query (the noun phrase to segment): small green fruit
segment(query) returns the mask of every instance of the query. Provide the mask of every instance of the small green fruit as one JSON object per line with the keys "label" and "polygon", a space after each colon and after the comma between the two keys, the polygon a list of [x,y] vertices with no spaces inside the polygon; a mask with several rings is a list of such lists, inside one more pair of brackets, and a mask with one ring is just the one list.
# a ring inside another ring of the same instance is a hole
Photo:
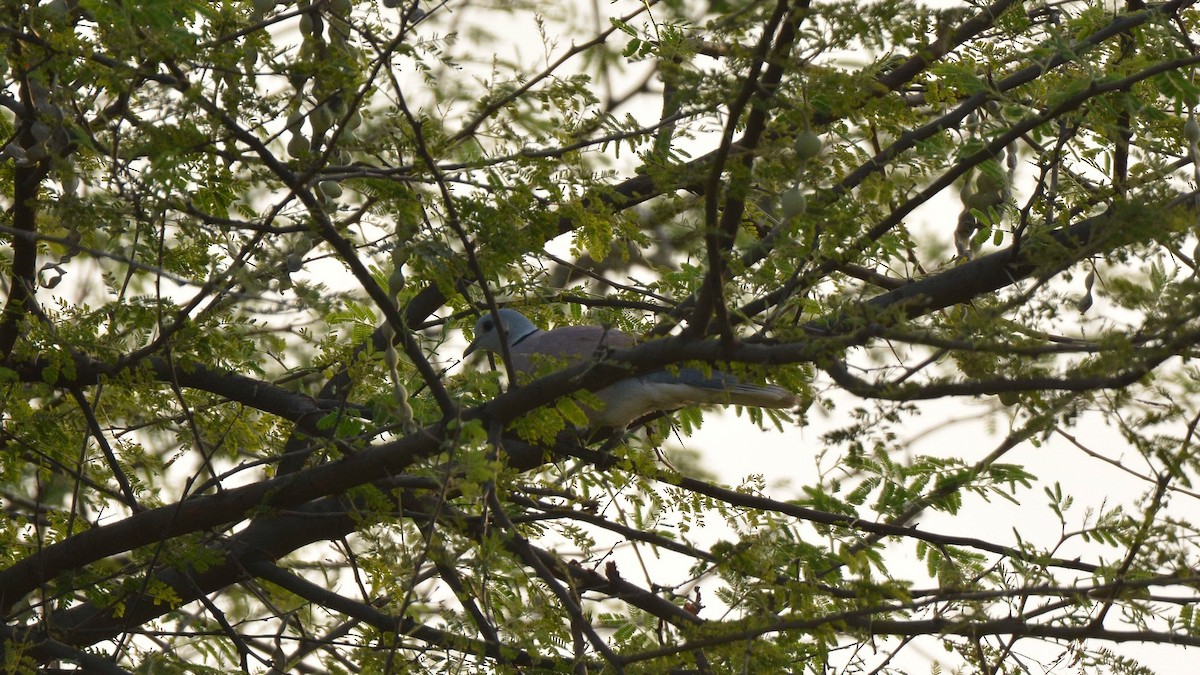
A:
{"label": "small green fruit", "polygon": [[1184,124],[1183,129],[1184,137],[1192,144],[1197,144],[1200,140],[1200,121],[1199,123],[1193,115]]}
{"label": "small green fruit", "polygon": [[800,215],[806,210],[807,204],[807,199],[803,192],[800,188],[795,187],[787,190],[781,195],[780,200],[782,212],[785,218],[791,218]]}
{"label": "small green fruit", "polygon": [[309,141],[298,131],[293,133],[292,137],[287,146],[288,153],[293,157],[299,157],[307,153],[310,149]]}
{"label": "small green fruit", "polygon": [[983,193],[990,193],[1003,191],[1006,186],[1006,180],[1002,171],[998,165],[992,164],[983,166],[975,181],[975,186],[978,192]]}
{"label": "small green fruit", "polygon": [[320,182],[319,189],[324,196],[328,198],[335,199],[342,195],[343,191],[340,185],[337,181],[329,180]]}
{"label": "small green fruit", "polygon": [[969,191],[965,190],[961,193],[960,197],[963,204],[967,209],[984,211],[991,207],[999,206],[1004,200],[1004,196],[1002,190],[987,190],[979,189],[975,191]]}
{"label": "small green fruit", "polygon": [[388,292],[393,296],[398,295],[403,289],[406,283],[406,279],[402,267],[396,267],[390,275],[388,281]]}
{"label": "small green fruit", "polygon": [[794,150],[797,158],[803,161],[814,158],[820,153],[823,148],[823,142],[820,136],[807,127],[804,131],[797,135],[794,141]]}
{"label": "small green fruit", "polygon": [[310,118],[315,127],[328,128],[334,120],[334,113],[327,105],[319,105],[310,112]]}

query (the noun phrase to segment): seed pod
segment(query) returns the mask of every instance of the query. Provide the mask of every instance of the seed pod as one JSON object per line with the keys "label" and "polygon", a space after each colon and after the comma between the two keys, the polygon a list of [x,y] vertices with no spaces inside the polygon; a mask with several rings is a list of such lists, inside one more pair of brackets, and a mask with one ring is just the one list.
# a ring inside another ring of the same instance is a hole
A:
{"label": "seed pod", "polygon": [[11,158],[19,165],[23,165],[27,160],[27,155],[23,147],[14,141],[5,145],[0,152],[0,157],[7,159]]}
{"label": "seed pod", "polygon": [[965,208],[970,209],[976,208],[977,191],[968,183],[962,187],[959,194],[961,202]]}
{"label": "seed pod", "polygon": [[331,125],[334,120],[334,115],[332,110],[326,105],[320,105],[313,109],[310,115],[314,127],[320,127],[326,129]]}
{"label": "seed pod", "polygon": [[289,273],[298,272],[303,266],[303,258],[300,254],[292,253],[286,258],[286,268]]}
{"label": "seed pod", "polygon": [[795,137],[793,147],[797,157],[802,161],[811,159],[817,156],[823,148],[823,141],[820,136],[807,127],[806,129]]}
{"label": "seed pod", "polygon": [[51,133],[51,129],[46,123],[39,121],[34,121],[30,127],[30,133],[37,143],[43,143],[48,139]]}
{"label": "seed pod", "polygon": [[47,17],[56,18],[68,15],[69,9],[66,0],[53,0],[40,8],[45,13]]}
{"label": "seed pod", "polygon": [[64,195],[75,195],[78,189],[80,181],[76,173],[72,170],[64,171],[60,169],[59,173]]}
{"label": "seed pod", "polygon": [[[394,267],[400,267],[406,263],[410,257],[410,252],[407,246],[398,245],[393,248],[391,257]],[[404,236],[398,229],[396,235],[398,239]]]}
{"label": "seed pod", "polygon": [[275,0],[253,0],[253,8],[261,14],[274,9],[276,2]]}
{"label": "seed pod", "polygon": [[388,281],[388,292],[393,297],[399,294],[404,288],[406,281],[402,267],[397,266],[390,275]]}
{"label": "seed pod", "polygon": [[1183,134],[1190,144],[1194,145],[1200,142],[1200,122],[1197,122],[1195,116],[1190,116],[1183,126]]}
{"label": "seed pod", "polygon": [[780,200],[782,212],[785,218],[791,218],[800,215],[806,210],[807,202],[806,197],[801,189],[796,186],[785,191],[781,196]]}
{"label": "seed pod", "polygon": [[1002,191],[1006,186],[1007,181],[1002,169],[996,163],[988,162],[983,165],[975,181],[976,190],[981,193],[992,193]]}
{"label": "seed pod", "polygon": [[978,189],[974,191],[964,191],[961,195],[962,202],[967,209],[984,211],[988,208],[1000,205],[1004,200],[1004,196],[1002,190],[982,190]]}
{"label": "seed pod", "polygon": [[320,191],[328,198],[335,199],[342,195],[343,191],[340,185],[337,181],[329,180],[320,182],[319,187]]}
{"label": "seed pod", "polygon": [[292,157],[297,158],[307,153],[310,148],[308,140],[298,131],[293,132],[292,137],[287,146],[287,151]]}

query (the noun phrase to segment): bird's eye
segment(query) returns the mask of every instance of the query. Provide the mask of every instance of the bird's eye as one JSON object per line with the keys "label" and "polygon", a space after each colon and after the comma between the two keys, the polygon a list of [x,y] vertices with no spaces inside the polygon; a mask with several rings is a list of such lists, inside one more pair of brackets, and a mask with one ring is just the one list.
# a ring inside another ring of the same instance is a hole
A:
{"label": "bird's eye", "polygon": [[489,319],[481,324],[482,332],[490,332],[494,329],[494,325],[493,321]]}

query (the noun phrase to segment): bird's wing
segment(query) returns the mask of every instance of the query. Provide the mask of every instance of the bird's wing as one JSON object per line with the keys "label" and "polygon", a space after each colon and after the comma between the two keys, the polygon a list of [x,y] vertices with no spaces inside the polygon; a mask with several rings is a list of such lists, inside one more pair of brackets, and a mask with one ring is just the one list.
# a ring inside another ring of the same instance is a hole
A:
{"label": "bird's wing", "polygon": [[632,337],[622,332],[597,326],[569,326],[536,333],[514,345],[511,350],[517,370],[531,374],[556,370],[577,363],[602,357],[607,350],[627,347],[635,342]]}

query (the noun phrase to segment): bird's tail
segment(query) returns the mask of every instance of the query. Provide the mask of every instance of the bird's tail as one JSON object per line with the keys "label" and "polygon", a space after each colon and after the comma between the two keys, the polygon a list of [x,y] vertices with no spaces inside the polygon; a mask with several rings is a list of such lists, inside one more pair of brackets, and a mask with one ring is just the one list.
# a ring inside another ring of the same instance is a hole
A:
{"label": "bird's tail", "polygon": [[790,408],[797,405],[797,398],[794,393],[776,385],[748,385],[740,382],[724,390],[730,404],[771,408]]}
{"label": "bird's tail", "polygon": [[682,368],[677,374],[666,371],[659,371],[643,376],[648,381],[661,384],[684,385],[688,387],[690,402],[729,405],[737,405],[774,408],[788,408],[797,405],[797,397],[793,392],[775,385],[759,385],[744,383],[732,374],[722,371],[714,370],[707,373],[693,368]]}

